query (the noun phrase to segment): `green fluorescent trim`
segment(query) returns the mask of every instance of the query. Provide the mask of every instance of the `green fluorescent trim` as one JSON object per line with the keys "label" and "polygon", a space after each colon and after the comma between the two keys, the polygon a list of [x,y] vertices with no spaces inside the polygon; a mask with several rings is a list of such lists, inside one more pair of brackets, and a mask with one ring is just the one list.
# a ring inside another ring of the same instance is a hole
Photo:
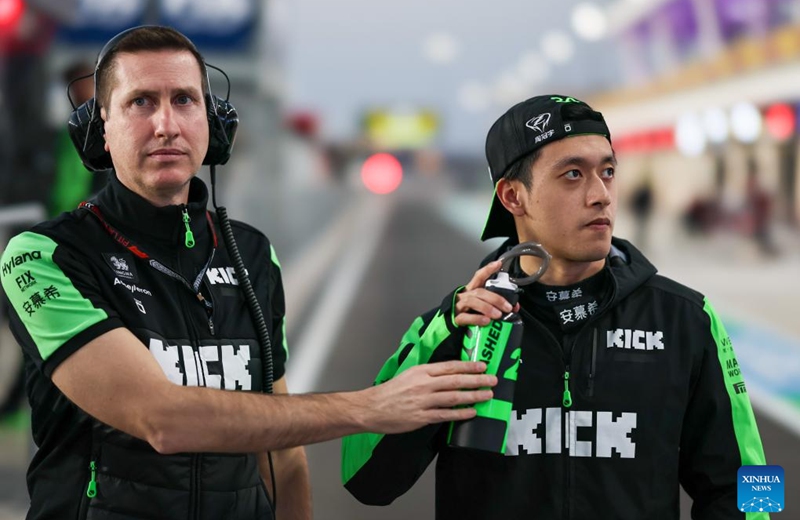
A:
{"label": "green fluorescent trim", "polygon": [[460,286],[454,291],[453,298],[451,305],[451,315],[450,317],[451,323],[455,325],[455,319],[456,301],[458,294],[466,289],[466,286]]}
{"label": "green fluorescent trim", "polygon": [[284,315],[281,321],[282,340],[282,344],[285,354],[285,362],[288,362],[289,358],[289,352],[286,333],[286,318]]}
{"label": "green fluorescent trim", "polygon": [[281,266],[274,248],[272,244],[270,244],[271,260],[280,270]]}
{"label": "green fluorescent trim", "polygon": [[[70,280],[53,260],[53,255],[58,246],[52,239],[32,232],[25,232],[13,238],[9,243],[0,262],[3,269],[2,282],[6,295],[38,348],[42,360],[46,360],[67,341],[87,328],[108,318],[106,311],[97,308],[76,289]],[[28,260],[15,266],[9,264],[13,258],[34,252],[39,253],[41,258]],[[33,276],[36,284],[22,290],[16,281],[19,276]]]}
{"label": "green fluorescent trim", "polygon": [[[411,367],[427,363],[438,346],[450,335],[444,315],[439,310],[424,333],[420,338],[419,332],[424,324],[423,318],[419,317],[414,321],[401,340],[399,349],[395,353],[384,365],[376,379],[376,384],[380,384],[398,375]],[[342,483],[346,484],[370,459],[375,448],[384,435],[372,433],[362,433],[345,437],[342,442]],[[402,364],[399,364],[399,356],[409,343],[414,345],[404,360]]]}
{"label": "green fluorescent trim", "polygon": [[743,465],[762,465],[766,463],[763,453],[763,449],[749,398],[746,392],[736,394],[735,385],[744,385],[744,379],[739,369],[731,341],[721,321],[708,300],[706,298],[704,309],[711,321],[711,332],[717,346],[717,352],[722,371],[726,389],[731,402],[734,429],[739,447]]}
{"label": "green fluorescent trim", "polygon": [[[749,398],[747,392],[736,393],[734,384],[744,386],[744,379],[738,365],[730,338],[722,322],[706,297],[704,309],[711,321],[711,332],[717,346],[717,352],[719,361],[723,374],[724,383],[731,403],[731,408],[734,430],[740,453],[741,465],[766,465],[762,444]],[[768,513],[746,513],[747,520],[768,520],[770,517]]]}

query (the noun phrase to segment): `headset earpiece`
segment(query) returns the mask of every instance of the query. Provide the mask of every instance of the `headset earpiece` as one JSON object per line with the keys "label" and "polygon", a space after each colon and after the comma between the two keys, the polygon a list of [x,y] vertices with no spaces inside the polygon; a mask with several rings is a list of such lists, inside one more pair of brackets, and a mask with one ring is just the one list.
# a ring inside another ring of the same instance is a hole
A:
{"label": "headset earpiece", "polygon": [[237,111],[229,101],[210,94],[205,95],[209,128],[209,141],[207,153],[203,161],[203,165],[224,165],[229,160],[234,142],[239,121]]}
{"label": "headset earpiece", "polygon": [[99,107],[95,107],[95,99],[91,98],[73,111],[68,122],[68,130],[72,141],[85,167],[94,172],[105,170],[113,167],[110,154],[105,149],[104,129]]}
{"label": "headset earpiece", "polygon": [[[83,163],[87,169],[95,172],[113,168],[111,156],[105,149],[103,121],[100,114],[100,109],[93,98],[78,107],[71,113],[68,123],[69,135]],[[207,92],[205,96],[209,129],[209,142],[207,152],[202,164],[207,165],[223,165],[229,160],[238,126],[238,113],[229,100],[220,98]],[[121,40],[129,33],[142,28],[136,27],[121,32],[106,43],[98,56],[94,75],[96,93],[97,91],[97,74],[106,56],[113,51]],[[207,65],[203,62],[203,73],[208,83]]]}

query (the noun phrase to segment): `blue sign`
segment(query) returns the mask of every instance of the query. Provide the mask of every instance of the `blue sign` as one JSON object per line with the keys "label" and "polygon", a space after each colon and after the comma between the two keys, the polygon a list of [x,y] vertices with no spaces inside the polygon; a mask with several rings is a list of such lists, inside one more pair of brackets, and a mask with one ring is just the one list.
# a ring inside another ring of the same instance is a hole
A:
{"label": "blue sign", "polygon": [[216,0],[159,0],[159,24],[172,26],[190,38],[200,49],[229,50],[240,51],[251,43],[258,14],[255,0],[227,0],[223,2]]}
{"label": "blue sign", "polygon": [[748,513],[757,513],[761,512],[776,513],[781,512],[785,509],[784,496],[784,470],[781,466],[773,465],[765,465],[763,466],[743,466],[739,469],[737,477],[738,481],[737,495],[739,510]]}
{"label": "blue sign", "polygon": [[94,43],[105,42],[118,33],[125,29],[143,24],[148,0],[79,0],[78,5],[78,11],[73,23],[65,26],[59,31],[59,38],[65,41],[75,43]]}

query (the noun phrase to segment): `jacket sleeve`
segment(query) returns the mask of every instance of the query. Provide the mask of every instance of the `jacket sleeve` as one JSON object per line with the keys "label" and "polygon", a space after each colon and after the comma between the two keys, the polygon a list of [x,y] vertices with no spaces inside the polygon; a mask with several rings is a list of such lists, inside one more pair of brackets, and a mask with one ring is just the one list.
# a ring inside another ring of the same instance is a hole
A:
{"label": "jacket sleeve", "polygon": [[[742,465],[766,465],[764,452],[745,384],[729,337],[722,323],[707,298],[704,303],[703,330],[698,331],[704,345],[702,357],[684,420],[680,450],[680,482],[693,500],[692,518],[697,520],[740,519],[745,517],[737,501],[737,472]],[[747,520],[761,520],[770,518],[767,513],[746,513]]]}
{"label": "jacket sleeve", "polygon": [[0,259],[2,285],[10,304],[10,319],[11,329],[27,357],[31,359],[38,370],[50,377],[57,366],[78,349],[108,331],[123,326],[120,317],[98,288],[96,278],[85,260],[49,237],[39,233],[28,231],[12,238]]}
{"label": "jacket sleeve", "polygon": [[[447,425],[433,424],[408,433],[387,435],[371,433],[356,434],[344,438],[342,442],[342,481],[346,489],[363,503],[371,505],[387,505],[411,488],[427,467],[438,451],[437,446],[447,432]],[[416,318],[401,340],[400,347],[391,358],[387,360],[376,379],[375,384],[386,382],[411,367],[416,365],[460,358],[461,343],[464,332],[453,323],[454,297],[463,287],[448,294],[440,306]]]}
{"label": "jacket sleeve", "polygon": [[270,313],[272,335],[271,339],[273,356],[273,377],[276,381],[285,375],[285,367],[289,357],[289,351],[286,336],[285,298],[282,280],[282,269],[274,248],[270,243],[270,260],[271,264],[269,269],[270,275],[269,280],[270,300],[271,304]]}

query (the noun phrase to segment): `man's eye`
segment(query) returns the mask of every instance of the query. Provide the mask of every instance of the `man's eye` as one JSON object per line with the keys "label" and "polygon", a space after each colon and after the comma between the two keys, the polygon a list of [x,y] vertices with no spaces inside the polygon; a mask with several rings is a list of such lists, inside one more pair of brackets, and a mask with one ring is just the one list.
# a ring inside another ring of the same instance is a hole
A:
{"label": "man's eye", "polygon": [[133,99],[132,104],[139,107],[146,106],[147,102],[147,99],[143,97],[140,97]]}
{"label": "man's eye", "polygon": [[193,100],[190,96],[186,95],[181,95],[176,98],[176,103],[182,105],[190,104]]}
{"label": "man's eye", "polygon": [[576,179],[580,177],[581,173],[579,170],[574,169],[569,171],[564,174],[566,178],[571,179]]}
{"label": "man's eye", "polygon": [[614,177],[615,175],[615,169],[610,167],[611,168],[606,168],[604,171],[604,175],[607,177]]}

